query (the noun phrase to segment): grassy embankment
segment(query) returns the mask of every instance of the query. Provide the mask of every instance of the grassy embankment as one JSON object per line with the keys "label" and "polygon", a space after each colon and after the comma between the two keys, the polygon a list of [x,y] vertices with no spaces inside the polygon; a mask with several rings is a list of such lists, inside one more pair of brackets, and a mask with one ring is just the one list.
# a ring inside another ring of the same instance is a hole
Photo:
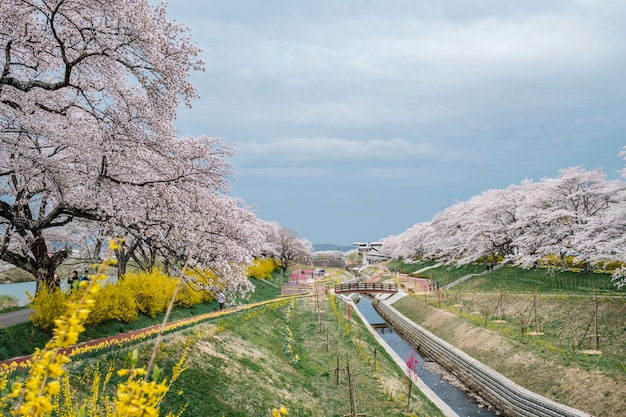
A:
{"label": "grassy embankment", "polygon": [[[0,328],[0,360],[31,354],[37,348],[42,348],[50,338],[52,333],[35,328],[31,323],[26,323],[6,328]],[[79,342],[96,339],[140,329],[159,324],[163,321],[164,313],[160,313],[153,318],[140,314],[136,320],[130,323],[125,323],[117,321],[110,321],[94,326],[88,326],[80,337]],[[260,280],[252,279],[256,288],[255,292],[249,294],[248,298],[244,300],[238,300],[239,303],[252,303],[277,297],[280,293],[279,285],[282,279],[278,273],[270,280]],[[175,308],[170,316],[170,322],[195,316],[217,310],[219,305],[214,301],[209,303],[195,305],[189,308],[181,307]]]}
{"label": "grassy embankment", "polygon": [[[523,270],[518,268],[506,267],[485,275],[479,275],[450,290],[406,297],[393,306],[419,324],[528,389],[597,416],[611,417],[626,414],[626,400],[622,395],[626,380],[626,295],[614,291],[608,274],[587,274],[549,270]],[[485,271],[483,265],[471,265],[460,269],[444,267],[431,269],[420,274],[426,278],[439,281],[442,286],[466,274]],[[389,268],[404,270],[402,265],[394,262]],[[425,266],[409,265],[411,273]],[[410,287],[410,280],[400,284]]]}
{"label": "grassy embankment", "polygon": [[[158,366],[170,371],[187,346],[191,345],[185,364],[187,368],[178,379],[163,403],[162,410],[178,411],[182,407],[187,407],[184,415],[241,417],[271,415],[271,409],[285,405],[293,416],[341,416],[350,413],[350,385],[347,379],[349,366],[357,412],[373,416],[406,416],[407,384],[402,372],[376,344],[372,336],[353,313],[351,322],[347,320],[347,308],[342,302],[335,303],[322,294],[317,304],[315,297],[306,297],[245,311],[237,312],[167,336],[158,355]],[[117,350],[77,362],[68,370],[76,377],[71,379],[82,386],[75,386],[77,398],[89,396],[95,389],[89,384],[105,374],[111,363],[118,369],[128,365],[125,350]],[[409,415],[440,416],[440,412],[413,388]],[[264,282],[257,285],[256,297],[269,296],[278,289]],[[152,341],[140,345],[142,361],[146,361]],[[113,392],[110,388],[98,394],[102,399]],[[117,377],[113,374],[111,381],[113,387]],[[335,374],[339,358],[339,372]]]}
{"label": "grassy embankment", "polygon": [[[298,299],[293,308],[268,309],[247,320],[243,317],[231,316],[215,324],[218,328],[225,327],[224,331],[211,338],[203,338],[194,346],[188,360],[189,369],[180,376],[179,385],[185,394],[168,398],[176,407],[189,400],[188,415],[260,416],[269,415],[269,410],[282,404],[289,408],[289,416],[343,416],[350,413],[350,387],[348,383],[348,365],[354,386],[356,412],[374,416],[405,416],[407,385],[400,371],[385,353],[379,350],[374,354],[374,339],[358,321],[346,322],[345,306],[340,305],[341,315],[344,319],[340,321],[331,309],[327,299],[321,301],[321,326],[313,298]],[[425,398],[414,396],[411,401],[411,413],[422,416],[439,416],[439,412]],[[292,346],[293,353],[285,353],[288,342]],[[339,385],[335,374],[339,357]],[[292,359],[296,354],[299,359],[296,364]]]}

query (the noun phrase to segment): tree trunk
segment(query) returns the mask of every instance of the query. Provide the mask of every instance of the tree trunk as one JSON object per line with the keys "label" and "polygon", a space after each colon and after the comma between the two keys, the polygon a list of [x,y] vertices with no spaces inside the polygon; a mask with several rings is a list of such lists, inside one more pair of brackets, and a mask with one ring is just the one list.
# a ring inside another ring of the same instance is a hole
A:
{"label": "tree trunk", "polygon": [[129,260],[133,258],[139,263],[136,257],[136,249],[138,248],[140,241],[136,240],[129,246],[124,242],[119,248],[114,251],[117,261],[118,272],[117,276],[119,280],[123,279],[123,275],[126,274]]}
{"label": "tree trunk", "polygon": [[66,251],[62,250],[55,253],[42,259],[37,270],[36,283],[36,295],[45,285],[49,290],[53,291],[60,288],[60,279],[55,276],[56,269],[59,267],[68,256]]}
{"label": "tree trunk", "polygon": [[97,263],[98,264],[102,262],[100,255],[102,248],[103,244],[103,240],[99,238],[98,238],[95,243],[93,253],[91,257],[92,259],[92,263],[96,264]]}
{"label": "tree trunk", "polygon": [[115,254],[117,261],[117,276],[118,280],[122,280],[123,276],[126,272],[129,257],[127,254],[128,251],[124,250],[124,248],[120,248],[115,250]]}
{"label": "tree trunk", "polygon": [[150,253],[150,261],[147,270],[148,273],[152,273],[156,262],[156,250],[151,250]]}

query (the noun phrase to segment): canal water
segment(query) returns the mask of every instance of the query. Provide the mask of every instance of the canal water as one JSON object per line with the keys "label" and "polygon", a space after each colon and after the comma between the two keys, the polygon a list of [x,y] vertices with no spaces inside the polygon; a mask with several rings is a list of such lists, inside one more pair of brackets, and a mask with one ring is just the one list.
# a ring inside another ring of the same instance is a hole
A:
{"label": "canal water", "polygon": [[[411,344],[403,339],[390,327],[376,329],[378,333],[388,345],[405,361],[413,354],[417,357],[419,361],[415,371],[422,381],[433,391],[461,417],[489,417],[498,415],[487,406],[482,400],[466,390],[456,378],[430,359],[424,359]],[[370,324],[378,324],[385,322],[372,306],[370,297],[361,297],[356,306]]]}
{"label": "canal water", "polygon": [[24,282],[14,283],[0,284],[0,295],[8,295],[17,298],[20,306],[25,306],[29,301],[28,297],[26,294],[27,290],[31,295],[34,295],[36,290],[36,281],[30,282]]}

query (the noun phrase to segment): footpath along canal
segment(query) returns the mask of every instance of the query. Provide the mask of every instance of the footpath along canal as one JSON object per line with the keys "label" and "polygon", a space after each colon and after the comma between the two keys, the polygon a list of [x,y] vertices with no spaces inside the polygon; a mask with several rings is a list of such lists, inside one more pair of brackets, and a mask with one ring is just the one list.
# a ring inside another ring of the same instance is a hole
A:
{"label": "footpath along canal", "polygon": [[431,358],[425,358],[420,355],[411,344],[403,339],[390,327],[384,321],[372,306],[371,299],[367,297],[361,297],[355,306],[370,325],[375,325],[377,333],[389,346],[394,351],[405,361],[414,353],[419,360],[416,372],[419,377],[435,394],[461,417],[491,417],[497,415],[485,401],[468,391],[463,384],[441,367]]}

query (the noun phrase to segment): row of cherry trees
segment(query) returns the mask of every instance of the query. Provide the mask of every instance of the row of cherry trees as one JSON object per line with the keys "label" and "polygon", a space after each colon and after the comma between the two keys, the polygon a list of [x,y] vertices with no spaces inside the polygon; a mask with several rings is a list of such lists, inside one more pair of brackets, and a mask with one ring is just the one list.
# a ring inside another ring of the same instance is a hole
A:
{"label": "row of cherry trees", "polygon": [[580,167],[561,169],[559,177],[543,179],[537,182],[529,181],[503,189],[492,189],[463,202],[456,203],[437,214],[431,221],[417,224],[400,234],[383,239],[382,252],[393,258],[429,259],[442,260],[452,264],[463,265],[482,259],[488,259],[494,263],[499,259],[527,268],[535,267],[542,260],[551,259],[565,266],[566,259],[573,256],[588,271],[597,266],[601,267],[610,262],[617,266],[614,278],[619,287],[626,285],[624,278],[624,268],[620,268],[626,261],[626,184],[620,180],[608,180],[601,169],[587,170]]}
{"label": "row of cherry trees", "polygon": [[126,244],[116,253],[122,273],[131,259],[149,269],[159,257],[174,266],[189,262],[191,266],[209,268],[220,277],[220,284],[233,292],[250,290],[245,271],[254,256],[280,254],[281,233],[286,233],[279,225],[260,221],[243,203],[228,196],[228,181],[234,170],[227,160],[234,151],[218,139],[207,137],[180,137],[174,125],[176,109],[182,102],[188,106],[198,93],[188,79],[192,71],[203,71],[204,63],[198,58],[199,48],[191,42],[187,27],[166,18],[166,5],[151,6],[149,0],[5,0],[0,3],[0,68],[0,259],[32,273],[40,285],[55,286],[54,273],[67,257],[67,248],[88,248],[96,260],[107,237],[123,237]]}

